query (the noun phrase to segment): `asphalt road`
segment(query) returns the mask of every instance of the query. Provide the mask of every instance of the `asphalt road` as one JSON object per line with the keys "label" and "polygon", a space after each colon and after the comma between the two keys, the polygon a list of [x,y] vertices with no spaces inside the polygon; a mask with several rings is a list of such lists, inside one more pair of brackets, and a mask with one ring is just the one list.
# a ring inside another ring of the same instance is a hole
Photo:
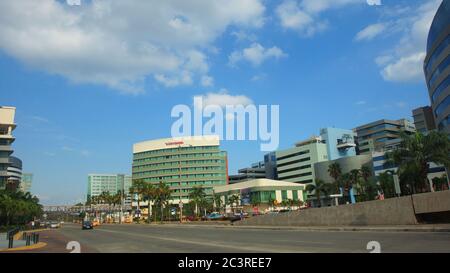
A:
{"label": "asphalt road", "polygon": [[[272,252],[322,252],[326,253],[343,252],[347,253],[358,252],[367,253],[367,242],[376,241],[380,243],[382,252],[450,252],[450,233],[438,232],[366,232],[362,231],[348,232],[279,230],[253,229],[234,227],[196,226],[150,225],[104,225],[93,230],[81,230],[80,225],[66,224],[63,228],[49,232],[49,238],[56,237],[60,245],[65,241],[76,241],[80,243],[82,252],[106,252],[157,253],[185,253],[198,252],[203,253]],[[52,252],[65,252],[63,246],[53,247]]]}

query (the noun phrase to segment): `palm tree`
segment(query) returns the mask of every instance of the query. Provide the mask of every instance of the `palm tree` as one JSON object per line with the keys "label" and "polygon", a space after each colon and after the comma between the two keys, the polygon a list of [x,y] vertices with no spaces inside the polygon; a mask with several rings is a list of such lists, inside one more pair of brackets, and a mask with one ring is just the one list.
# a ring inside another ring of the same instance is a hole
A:
{"label": "palm tree", "polygon": [[215,209],[217,208],[220,213],[220,209],[221,211],[223,204],[223,200],[222,202],[221,196],[217,195],[214,192],[213,195],[213,208]]}
{"label": "palm tree", "polygon": [[[447,170],[450,166],[450,141],[446,133],[432,131],[428,134],[424,135],[419,132],[413,135],[401,134],[402,141],[399,147],[393,151],[388,153],[387,154],[388,159],[399,166],[398,172],[399,174],[401,183],[409,183],[413,194],[417,192],[424,192],[430,189],[427,176],[428,174],[431,162],[443,165]],[[408,181],[404,179],[405,177],[415,178]]]}
{"label": "palm tree", "polygon": [[197,218],[198,216],[199,204],[204,202],[203,201],[205,200],[206,196],[206,194],[204,188],[201,186],[197,187],[193,187],[190,193],[189,194],[189,198],[195,205],[195,214]]}
{"label": "palm tree", "polygon": [[[159,205],[161,209],[161,219],[160,217],[161,223],[163,220],[163,211],[164,207],[168,205],[171,197],[171,190],[169,186],[161,181],[160,181],[158,185],[155,190],[155,204]],[[156,220],[156,212],[155,214],[155,222]]]}
{"label": "palm tree", "polygon": [[101,204],[105,204],[109,207],[108,208],[107,210],[109,215],[111,214],[111,205],[113,201],[113,197],[112,196],[109,192],[110,191],[103,191],[98,197]]}
{"label": "palm tree", "polygon": [[308,184],[306,187],[306,191],[310,193],[314,192],[316,196],[317,202],[318,200],[319,207],[321,207],[323,206],[322,202],[321,197],[322,194],[327,195],[329,194],[330,188],[329,184],[327,184],[323,181],[319,179],[315,179],[315,184]]}
{"label": "palm tree", "polygon": [[18,191],[16,192],[8,190],[0,190],[0,226],[7,225],[5,226],[13,225],[18,226],[22,226],[42,214],[42,207],[39,203],[39,199],[29,193],[25,193]]}
{"label": "palm tree", "polygon": [[367,182],[370,178],[371,176],[372,178],[372,169],[370,167],[366,166],[362,166],[360,170],[361,177],[362,177],[365,182]]}
{"label": "palm tree", "polygon": [[[148,213],[147,222],[150,223],[151,221],[150,210],[151,212],[151,204],[156,198],[156,193],[157,195],[156,189],[154,185],[150,183],[142,183],[144,184],[139,184],[140,190],[139,188],[140,196],[141,194],[143,198],[148,204]],[[153,212],[155,216],[156,214],[156,210],[154,210]]]}
{"label": "palm tree", "polygon": [[140,208],[140,198],[143,190],[147,183],[142,179],[135,179],[134,181],[133,179],[132,185],[129,190],[130,193],[135,195],[137,197],[136,202],[137,200],[137,209],[139,212]]}
{"label": "palm tree", "polygon": [[335,193],[340,194],[339,183],[338,181],[342,174],[342,171],[339,163],[337,162],[333,162],[335,163],[330,164],[328,168],[328,172],[329,174],[334,180],[336,187],[337,192]]}
{"label": "palm tree", "polygon": [[228,204],[232,207],[233,214],[235,212],[234,209],[235,211],[235,207],[234,205],[236,205],[236,207],[237,207],[239,203],[240,197],[238,194],[233,194],[235,195],[230,196],[228,200]]}
{"label": "palm tree", "polygon": [[396,193],[395,192],[395,188],[393,176],[393,172],[391,171],[386,171],[384,172],[379,174],[378,180],[380,185],[381,190],[384,194],[386,198],[394,197]]}
{"label": "palm tree", "polygon": [[362,175],[360,170],[358,169],[354,169],[350,171],[349,176],[349,183],[347,188],[349,192],[348,191],[349,200],[350,204],[351,202],[350,190],[356,188],[359,192],[359,194],[364,195],[364,190],[361,184],[361,179]]}

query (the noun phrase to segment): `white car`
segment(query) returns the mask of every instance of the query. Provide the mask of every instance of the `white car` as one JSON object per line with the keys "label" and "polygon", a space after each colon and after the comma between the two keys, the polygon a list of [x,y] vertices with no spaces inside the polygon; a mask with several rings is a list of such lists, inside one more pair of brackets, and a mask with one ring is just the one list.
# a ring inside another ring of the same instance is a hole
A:
{"label": "white car", "polygon": [[49,226],[51,228],[59,228],[60,226],[61,225],[57,222],[51,222]]}

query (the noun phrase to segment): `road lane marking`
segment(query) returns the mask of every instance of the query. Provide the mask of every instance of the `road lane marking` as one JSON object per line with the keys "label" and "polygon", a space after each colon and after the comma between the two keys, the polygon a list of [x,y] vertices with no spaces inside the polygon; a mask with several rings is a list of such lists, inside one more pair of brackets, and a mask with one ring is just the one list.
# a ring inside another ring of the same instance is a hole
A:
{"label": "road lane marking", "polygon": [[179,243],[190,244],[203,246],[214,247],[225,248],[237,250],[244,250],[258,252],[260,253],[263,252],[271,253],[276,252],[300,252],[309,253],[305,251],[292,250],[282,249],[274,249],[273,246],[270,246],[270,251],[266,250],[262,247],[257,247],[235,246],[226,245],[216,242],[212,243],[204,242],[194,241],[183,239],[179,239],[146,235],[133,233],[123,232],[116,231],[103,229],[97,231],[106,232],[124,234],[139,237],[151,238],[153,239],[167,241]]}

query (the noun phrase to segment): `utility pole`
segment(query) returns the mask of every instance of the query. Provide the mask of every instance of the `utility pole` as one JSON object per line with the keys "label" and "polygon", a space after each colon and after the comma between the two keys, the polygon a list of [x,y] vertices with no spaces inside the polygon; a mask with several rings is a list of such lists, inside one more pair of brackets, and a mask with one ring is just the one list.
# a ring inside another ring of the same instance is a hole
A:
{"label": "utility pole", "polygon": [[119,224],[122,224],[123,209],[124,201],[124,197],[125,181],[125,175],[123,175],[122,180],[120,194],[120,207],[119,220]]}

